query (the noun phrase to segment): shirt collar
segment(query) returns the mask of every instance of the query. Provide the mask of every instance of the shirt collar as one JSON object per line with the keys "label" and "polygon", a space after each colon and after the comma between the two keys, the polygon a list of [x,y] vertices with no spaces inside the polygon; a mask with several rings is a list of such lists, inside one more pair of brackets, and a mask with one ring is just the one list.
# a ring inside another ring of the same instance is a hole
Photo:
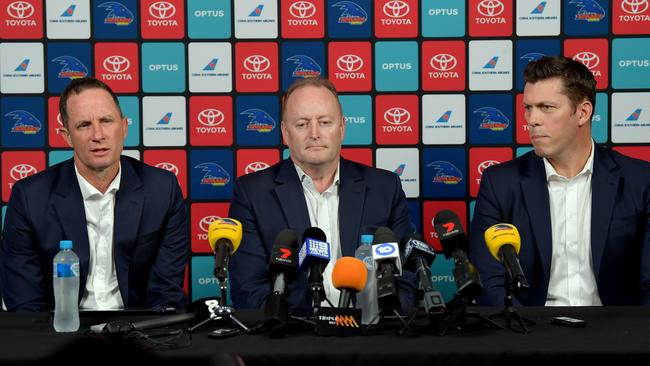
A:
{"label": "shirt collar", "polygon": [[[300,181],[303,182],[308,182],[308,183],[313,185],[313,181],[311,177],[301,169],[298,165],[294,163],[294,166],[297,172]],[[340,160],[336,170],[334,178],[333,183],[328,189],[332,187],[333,186],[339,186],[340,182]]]}
{"label": "shirt collar", "polygon": [[78,168],[74,164],[75,172],[79,185],[82,195],[84,201],[94,196],[98,195],[100,196],[111,193],[112,194],[118,191],[120,186],[121,178],[121,163],[118,163],[118,172],[116,176],[110,184],[105,194],[103,194],[97,189],[80,174]]}
{"label": "shirt collar", "polygon": [[[593,172],[593,165],[595,146],[593,139],[591,141],[591,150],[590,155],[584,166],[580,172],[575,176],[579,176],[587,173],[592,174]],[[559,174],[558,174],[547,158],[544,157],[543,160],[545,168],[546,176],[547,182],[553,177],[563,177]]]}

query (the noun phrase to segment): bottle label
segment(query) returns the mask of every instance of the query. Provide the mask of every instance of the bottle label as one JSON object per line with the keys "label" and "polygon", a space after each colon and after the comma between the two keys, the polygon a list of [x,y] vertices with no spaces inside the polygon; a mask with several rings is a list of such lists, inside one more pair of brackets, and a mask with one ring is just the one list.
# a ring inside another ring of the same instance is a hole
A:
{"label": "bottle label", "polygon": [[79,263],[70,264],[68,263],[58,263],[54,264],[54,268],[53,272],[55,277],[79,277]]}

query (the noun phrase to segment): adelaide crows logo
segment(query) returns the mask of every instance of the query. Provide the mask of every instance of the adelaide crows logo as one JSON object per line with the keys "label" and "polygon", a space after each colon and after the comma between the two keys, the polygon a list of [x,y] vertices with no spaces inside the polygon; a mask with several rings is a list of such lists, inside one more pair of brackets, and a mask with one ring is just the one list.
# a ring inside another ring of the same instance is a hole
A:
{"label": "adelaide crows logo", "polygon": [[240,115],[245,115],[249,118],[249,122],[246,127],[246,131],[253,131],[263,133],[267,133],[271,131],[275,128],[276,124],[275,120],[266,112],[260,109],[252,108],[241,112]]}
{"label": "adelaide crows logo", "polygon": [[24,110],[17,110],[6,113],[5,116],[14,118],[15,122],[11,130],[12,133],[21,133],[26,135],[30,135],[38,133],[41,129],[42,123],[32,114]]}
{"label": "adelaide crows logo", "polygon": [[445,161],[435,161],[428,164],[427,167],[431,167],[434,169],[435,173],[432,183],[441,183],[449,185],[458,184],[462,180],[463,176],[462,172],[459,169],[449,162]]}
{"label": "adelaide crows logo", "polygon": [[74,79],[84,77],[88,75],[88,70],[86,66],[78,59],[72,56],[63,55],[55,58],[50,61],[56,62],[62,66],[62,67],[58,74],[58,78],[64,79],[62,78]]}
{"label": "adelaide crows logo", "polygon": [[474,111],[473,113],[479,113],[483,118],[479,126],[480,129],[488,129],[492,131],[502,131],[509,126],[510,121],[499,109],[492,107],[483,107]]}
{"label": "adelaide crows logo", "polygon": [[127,26],[132,23],[134,19],[134,15],[127,7],[120,3],[115,1],[108,1],[97,6],[100,8],[104,8],[108,13],[104,20],[104,24],[112,24],[118,26]]}
{"label": "adelaide crows logo", "polygon": [[338,23],[346,23],[352,25],[360,25],[366,22],[368,18],[367,14],[363,8],[357,4],[351,1],[339,1],[331,6],[341,10],[341,14],[338,19]]}
{"label": "adelaide crows logo", "polygon": [[321,75],[321,67],[315,60],[308,56],[304,55],[295,55],[286,59],[286,61],[292,61],[296,66],[292,74],[292,77],[297,78],[304,78],[315,77]]}
{"label": "adelaide crows logo", "polygon": [[198,165],[193,168],[201,169],[205,173],[200,182],[201,185],[210,185],[220,187],[224,186],[229,183],[230,179],[229,173],[222,167],[218,164],[210,162],[206,162]]}
{"label": "adelaide crows logo", "polygon": [[574,19],[577,20],[582,20],[590,22],[597,22],[602,20],[605,16],[605,11],[603,7],[594,0],[573,0],[568,3],[573,4],[578,7],[578,11]]}

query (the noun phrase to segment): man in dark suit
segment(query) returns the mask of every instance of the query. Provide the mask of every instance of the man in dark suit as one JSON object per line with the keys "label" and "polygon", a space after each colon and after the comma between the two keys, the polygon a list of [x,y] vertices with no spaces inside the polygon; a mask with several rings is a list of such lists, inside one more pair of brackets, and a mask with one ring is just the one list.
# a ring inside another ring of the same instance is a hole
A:
{"label": "man in dark suit", "polygon": [[504,266],[491,256],[485,244],[484,231],[495,223],[510,223],[517,227],[521,238],[520,262],[530,286],[529,292],[516,293],[516,299],[521,305],[544,306],[581,306],[650,304],[650,164],[595,145],[591,138],[591,120],[595,103],[595,81],[591,72],[582,63],[563,57],[545,57],[529,64],[524,72],[525,84],[523,101],[526,118],[534,150],[512,161],[490,167],[483,173],[472,224],[471,239],[471,258],[478,268],[486,290],[478,302],[487,305],[504,305]]}
{"label": "man in dark suit", "polygon": [[[326,296],[331,300],[339,295],[331,286],[331,269],[336,258],[343,256],[353,256],[361,234],[385,225],[393,230],[398,240],[410,231],[411,223],[404,193],[399,179],[395,174],[342,159],[339,154],[346,127],[335,88],[328,79],[320,78],[298,80],[290,87],[284,97],[282,129],[283,138],[291,153],[291,158],[262,171],[243,176],[236,182],[229,215],[242,222],[244,232],[241,246],[231,259],[230,270],[231,288],[234,305],[240,308],[261,308],[272,290],[267,268],[274,240],[282,229],[289,228],[295,231],[299,238],[308,227],[322,228],[332,246],[332,258],[324,273]],[[312,295],[307,282],[307,275],[303,273],[290,285],[289,309],[294,312],[311,308]],[[414,304],[413,273],[406,272],[400,284],[402,307],[411,308]]]}
{"label": "man in dark suit", "polygon": [[189,248],[186,209],[178,182],[173,174],[121,155],[127,131],[127,119],[122,115],[117,98],[107,85],[93,78],[74,79],[63,92],[60,102],[60,112],[65,129],[62,133],[74,150],[73,158],[17,182],[13,188],[6,215],[0,254],[4,301],[9,311],[44,311],[54,308],[52,261],[59,250],[59,240],[73,240],[73,249],[80,259],[80,308],[93,309],[170,306],[184,308],[186,301],[182,287]]}

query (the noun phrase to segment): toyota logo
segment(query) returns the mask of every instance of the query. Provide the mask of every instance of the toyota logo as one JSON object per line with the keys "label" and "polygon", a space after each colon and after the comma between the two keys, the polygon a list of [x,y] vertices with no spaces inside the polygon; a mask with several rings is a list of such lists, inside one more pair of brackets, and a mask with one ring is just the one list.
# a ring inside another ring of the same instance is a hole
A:
{"label": "toyota logo", "polygon": [[160,1],[155,3],[154,3],[149,6],[149,12],[152,17],[159,19],[169,19],[174,15],[176,10],[173,4],[165,1]]}
{"label": "toyota logo", "polygon": [[482,175],[484,170],[493,165],[501,164],[499,163],[501,162],[494,160],[488,160],[484,161],[478,165],[478,171],[480,175]]}
{"label": "toyota logo", "polygon": [[209,108],[201,111],[198,115],[198,120],[202,125],[210,127],[219,125],[224,121],[225,117],[222,111],[215,109]]}
{"label": "toyota logo", "polygon": [[291,15],[297,18],[303,19],[312,17],[316,11],[316,7],[312,3],[305,1],[299,1],[294,3],[289,7],[289,11]]}
{"label": "toyota logo", "polygon": [[179,171],[178,167],[174,164],[167,162],[161,162],[157,164],[156,163],[155,167],[166,170],[173,173],[173,174],[177,176],[179,172]]}
{"label": "toyota logo", "polygon": [[392,125],[402,125],[406,123],[410,120],[410,112],[403,108],[399,107],[394,107],[387,110],[384,114],[384,120],[388,123]]}
{"label": "toyota logo", "polygon": [[199,226],[202,231],[206,233],[208,232],[209,227],[212,222],[222,218],[219,216],[214,215],[210,215],[202,218],[199,222]]}
{"label": "toyota logo", "polygon": [[629,14],[639,14],[644,12],[648,9],[649,3],[648,5],[648,0],[623,0],[621,3],[622,10]]}
{"label": "toyota logo", "polygon": [[266,71],[270,66],[270,61],[267,57],[260,55],[252,55],[247,57],[244,61],[244,67],[249,71],[258,73]]}
{"label": "toyota logo", "polygon": [[38,172],[36,168],[34,166],[27,164],[18,164],[11,168],[10,172],[9,173],[12,179],[16,181],[25,178]]}
{"label": "toyota logo", "polygon": [[434,69],[438,71],[448,71],[454,69],[457,65],[457,59],[453,55],[447,54],[437,54],[430,59],[430,66]]}
{"label": "toyota logo", "polygon": [[341,70],[347,72],[353,72],[357,71],[363,67],[363,62],[362,58],[356,55],[352,54],[345,54],[347,55],[340,56],[337,60],[337,67]]}
{"label": "toyota logo", "polygon": [[498,0],[483,0],[477,5],[477,9],[480,14],[487,17],[494,17],[500,15],[505,9],[505,8],[502,2]]}
{"label": "toyota logo", "polygon": [[409,5],[403,1],[399,0],[392,0],[383,5],[383,10],[384,14],[392,18],[400,18],[408,14],[410,10]]}
{"label": "toyota logo", "polygon": [[598,66],[600,60],[599,59],[598,55],[592,52],[586,51],[582,51],[584,52],[577,53],[573,58],[573,60],[581,62],[591,70]]}
{"label": "toyota logo", "polygon": [[11,3],[7,7],[7,12],[12,18],[19,19],[23,19],[31,17],[35,11],[34,7],[30,3],[23,1],[16,1]]}
{"label": "toyota logo", "polygon": [[107,57],[103,62],[103,67],[108,71],[112,73],[120,73],[124,72],[129,69],[130,65],[129,61],[126,57],[118,55],[113,55]]}
{"label": "toyota logo", "polygon": [[63,133],[65,132],[65,128],[61,118],[61,116],[59,112],[56,117],[56,121],[58,125],[55,129],[56,134]]}
{"label": "toyota logo", "polygon": [[243,173],[247,174],[259,171],[265,169],[269,167],[269,164],[268,164],[264,162],[252,162],[245,167],[245,172]]}

